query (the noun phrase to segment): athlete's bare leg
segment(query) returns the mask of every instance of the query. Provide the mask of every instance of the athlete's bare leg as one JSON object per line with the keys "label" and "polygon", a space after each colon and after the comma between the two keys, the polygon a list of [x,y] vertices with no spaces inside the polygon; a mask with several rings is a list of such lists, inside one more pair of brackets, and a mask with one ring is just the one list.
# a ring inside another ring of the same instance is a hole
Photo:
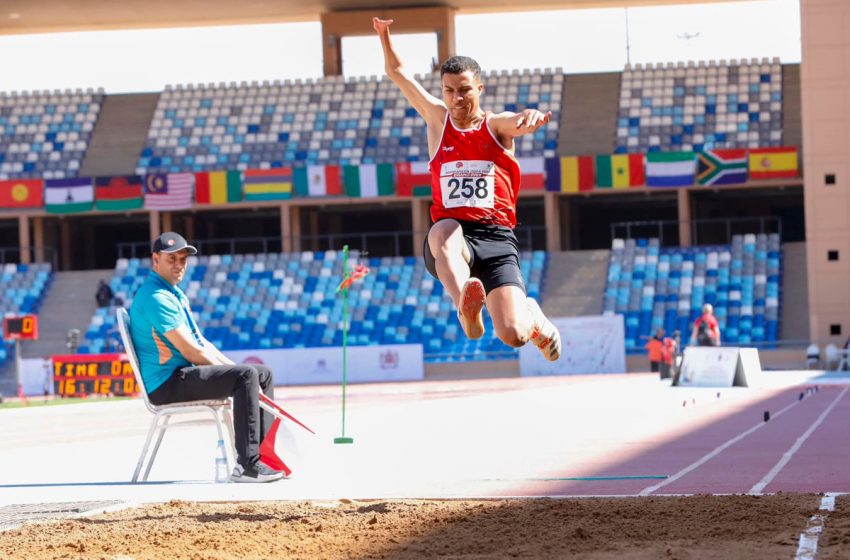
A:
{"label": "athlete's bare leg", "polygon": [[478,279],[470,278],[469,264],[471,257],[460,224],[454,220],[447,219],[437,222],[428,233],[428,244],[435,261],[437,276],[458,310],[458,317],[465,334],[472,339],[480,338],[484,332],[483,319],[481,313],[484,303],[484,287]]}
{"label": "athlete's bare leg", "polygon": [[554,361],[560,357],[561,347],[560,335],[555,327],[544,315],[535,301],[527,296],[518,286],[506,285],[494,289],[487,296],[487,308],[492,318],[496,335],[507,345],[515,348],[520,347],[529,342],[535,344],[547,360]]}

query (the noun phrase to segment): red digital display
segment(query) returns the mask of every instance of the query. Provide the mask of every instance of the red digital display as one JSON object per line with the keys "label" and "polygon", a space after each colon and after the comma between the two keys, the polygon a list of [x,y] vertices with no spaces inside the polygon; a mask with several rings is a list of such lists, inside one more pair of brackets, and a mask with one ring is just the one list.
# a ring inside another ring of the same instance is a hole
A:
{"label": "red digital display", "polygon": [[25,315],[17,317],[8,317],[3,319],[3,338],[6,340],[38,340],[38,319],[37,315]]}

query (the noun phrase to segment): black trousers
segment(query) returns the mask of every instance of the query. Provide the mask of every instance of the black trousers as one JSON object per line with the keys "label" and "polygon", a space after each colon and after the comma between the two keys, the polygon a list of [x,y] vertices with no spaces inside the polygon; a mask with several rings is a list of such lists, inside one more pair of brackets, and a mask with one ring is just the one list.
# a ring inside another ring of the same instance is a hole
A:
{"label": "black trousers", "polygon": [[269,430],[274,419],[270,413],[261,410],[259,406],[259,391],[261,387],[266,396],[273,398],[273,377],[270,369],[262,365],[235,364],[237,365],[220,365],[188,366],[176,369],[169,379],[148,396],[152,404],[159,405],[197,400],[233,398],[233,418],[237,461],[244,467],[252,467],[259,459],[259,447]]}

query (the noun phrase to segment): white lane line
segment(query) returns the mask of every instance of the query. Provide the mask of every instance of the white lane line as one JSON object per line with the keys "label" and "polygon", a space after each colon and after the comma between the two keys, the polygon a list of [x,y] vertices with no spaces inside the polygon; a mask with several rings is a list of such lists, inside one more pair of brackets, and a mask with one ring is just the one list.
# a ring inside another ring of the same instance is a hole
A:
{"label": "white lane line", "polygon": [[[725,450],[748,436],[764,426],[767,422],[761,422],[744,432],[727,441],[704,456],[663,481],[648,487],[639,492],[638,496],[647,496],[659,489],[683,477],[692,471],[698,468]],[[800,400],[796,400],[770,416],[775,419],[801,402],[804,402]]]}
{"label": "white lane line", "polygon": [[[798,547],[794,560],[810,560],[815,558],[817,551],[819,537],[823,530],[828,513],[816,513],[808,521],[806,530],[800,536]],[[835,506],[835,497],[843,494],[837,493],[826,493],[822,499],[820,510],[826,512],[833,511]]]}
{"label": "white lane line", "polygon": [[838,403],[850,387],[845,387],[839,394],[812,424],[796,441],[785,453],[769,472],[764,476],[762,480],[754,485],[749,492],[751,494],[759,494],[778,474],[782,470],[804,443],[824,420],[829,413]]}

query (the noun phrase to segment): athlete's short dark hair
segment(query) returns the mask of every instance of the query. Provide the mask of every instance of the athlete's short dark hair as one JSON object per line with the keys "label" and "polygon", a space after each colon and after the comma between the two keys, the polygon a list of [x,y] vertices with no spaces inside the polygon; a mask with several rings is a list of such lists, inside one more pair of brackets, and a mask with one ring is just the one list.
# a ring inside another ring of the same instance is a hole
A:
{"label": "athlete's short dark hair", "polygon": [[464,56],[452,56],[443,63],[440,69],[440,75],[441,77],[446,74],[460,74],[466,71],[471,71],[476,79],[480,79],[481,69],[480,65],[472,58]]}

